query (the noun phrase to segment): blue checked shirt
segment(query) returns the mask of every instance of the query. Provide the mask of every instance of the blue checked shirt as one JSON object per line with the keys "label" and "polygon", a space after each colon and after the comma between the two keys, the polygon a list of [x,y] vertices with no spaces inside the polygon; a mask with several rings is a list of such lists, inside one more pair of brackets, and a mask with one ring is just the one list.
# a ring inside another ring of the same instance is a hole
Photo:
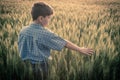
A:
{"label": "blue checked shirt", "polygon": [[20,32],[18,39],[18,47],[20,55],[20,56],[22,59],[23,60],[29,60],[33,63],[34,63],[38,62],[43,61],[50,56],[50,51],[51,49],[60,51],[65,45],[66,43],[66,41],[60,37],[51,32],[40,25],[38,24],[32,23],[30,26],[23,28]]}

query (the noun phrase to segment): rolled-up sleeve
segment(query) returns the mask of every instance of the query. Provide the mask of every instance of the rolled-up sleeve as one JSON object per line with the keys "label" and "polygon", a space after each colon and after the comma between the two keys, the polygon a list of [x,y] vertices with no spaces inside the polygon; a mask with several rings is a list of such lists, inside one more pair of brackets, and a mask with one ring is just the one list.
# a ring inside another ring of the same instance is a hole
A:
{"label": "rolled-up sleeve", "polygon": [[46,32],[42,38],[41,37],[42,44],[46,46],[51,49],[60,51],[61,50],[63,49],[66,44],[66,41],[57,35],[51,32],[47,32],[47,34]]}

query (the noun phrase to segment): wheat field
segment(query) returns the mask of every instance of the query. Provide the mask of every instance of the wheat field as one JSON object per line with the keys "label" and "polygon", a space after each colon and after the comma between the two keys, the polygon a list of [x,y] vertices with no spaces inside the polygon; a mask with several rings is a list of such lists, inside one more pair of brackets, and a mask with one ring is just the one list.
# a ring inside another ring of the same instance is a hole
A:
{"label": "wheat field", "polygon": [[26,65],[22,62],[19,56],[18,47],[17,42],[19,33],[22,27],[29,25],[32,21],[31,14],[30,15],[32,5],[36,2],[43,1],[47,3],[52,6],[54,10],[54,14],[48,26],[46,26],[58,35],[65,39],[67,39],[81,47],[87,47],[92,48],[96,51],[95,52],[92,56],[86,56],[74,51],[66,49],[66,48],[59,52],[57,51],[51,51],[52,60],[49,61],[49,73],[48,80],[120,80],[120,1],[118,0],[65,0],[0,0],[0,80],[34,80],[34,76],[32,74],[32,69],[29,63]]}

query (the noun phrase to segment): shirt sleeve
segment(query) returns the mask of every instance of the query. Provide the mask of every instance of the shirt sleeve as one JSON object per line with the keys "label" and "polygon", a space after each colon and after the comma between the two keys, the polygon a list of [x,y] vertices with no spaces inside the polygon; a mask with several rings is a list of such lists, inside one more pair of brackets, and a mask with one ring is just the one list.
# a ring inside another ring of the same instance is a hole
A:
{"label": "shirt sleeve", "polygon": [[63,49],[66,44],[66,41],[57,35],[51,32],[47,32],[47,34],[46,32],[42,38],[42,44],[46,46],[51,49],[60,51],[61,50]]}

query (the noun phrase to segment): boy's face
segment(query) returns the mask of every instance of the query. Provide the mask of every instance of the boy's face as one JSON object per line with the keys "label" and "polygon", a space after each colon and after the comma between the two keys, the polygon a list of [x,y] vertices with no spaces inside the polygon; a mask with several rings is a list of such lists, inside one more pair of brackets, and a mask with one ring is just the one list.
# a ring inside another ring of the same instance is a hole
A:
{"label": "boy's face", "polygon": [[47,26],[50,20],[52,15],[48,15],[50,16],[42,17],[44,16],[39,16],[39,20],[40,24],[44,27]]}

